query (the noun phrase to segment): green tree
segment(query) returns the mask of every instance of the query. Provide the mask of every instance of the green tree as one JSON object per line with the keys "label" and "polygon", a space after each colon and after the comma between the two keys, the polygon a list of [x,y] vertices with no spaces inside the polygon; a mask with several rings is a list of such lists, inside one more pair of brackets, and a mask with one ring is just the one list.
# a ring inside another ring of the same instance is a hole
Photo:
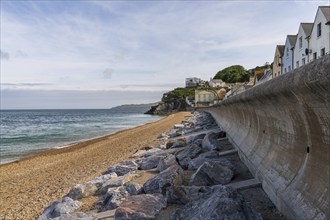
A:
{"label": "green tree", "polygon": [[242,65],[234,65],[233,66],[227,67],[224,69],[218,72],[214,77],[214,79],[220,79],[224,81],[225,82],[229,83],[244,82],[249,81],[249,74]]}

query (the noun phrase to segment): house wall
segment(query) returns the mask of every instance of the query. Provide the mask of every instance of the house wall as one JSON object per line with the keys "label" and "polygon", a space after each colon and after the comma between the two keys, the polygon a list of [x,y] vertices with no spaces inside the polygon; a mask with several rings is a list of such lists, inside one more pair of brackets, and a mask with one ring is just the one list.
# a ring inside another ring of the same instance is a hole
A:
{"label": "house wall", "polygon": [[[330,25],[326,25],[326,20],[323,14],[320,9],[318,9],[316,17],[314,23],[311,35],[310,46],[312,52],[309,56],[311,62],[313,59],[313,55],[316,51],[317,53],[317,58],[319,58],[321,54],[321,49],[325,47],[325,54],[330,53]],[[321,25],[322,33],[320,37],[317,37],[317,26],[321,21]]]}
{"label": "house wall", "polygon": [[214,97],[215,96],[213,92],[203,91],[195,91],[195,100],[196,106],[199,106],[199,102],[201,106],[202,105],[205,105],[205,103],[212,103],[213,105]]}
{"label": "house wall", "polygon": [[278,76],[282,74],[281,72],[282,58],[278,49],[278,47],[276,47],[273,63],[273,78]]}
{"label": "house wall", "polygon": [[[283,71],[282,73],[284,74],[288,72],[293,69],[292,65],[293,51],[291,49],[292,47],[287,37],[285,45],[284,52],[282,60],[283,66],[282,71]],[[289,52],[287,54],[287,48]]]}
{"label": "house wall", "polygon": [[[294,68],[297,68],[297,62],[299,62],[299,67],[303,65],[303,59],[305,60],[305,64],[309,63],[308,62],[308,55],[305,54],[306,47],[307,49],[308,47],[308,39],[306,39],[306,35],[301,25],[300,25],[296,42],[294,49]],[[301,38],[302,40],[302,47],[300,47],[299,39]]]}

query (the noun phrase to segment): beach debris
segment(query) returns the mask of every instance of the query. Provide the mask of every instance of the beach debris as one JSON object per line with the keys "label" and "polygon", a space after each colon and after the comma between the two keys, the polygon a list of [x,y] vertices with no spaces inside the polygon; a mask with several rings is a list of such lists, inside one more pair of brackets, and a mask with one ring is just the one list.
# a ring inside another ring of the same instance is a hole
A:
{"label": "beach debris", "polygon": [[155,219],[156,215],[164,208],[165,208],[167,204],[165,199],[163,195],[159,194],[140,194],[142,195],[137,195],[128,197],[127,200],[122,203],[121,204],[117,209],[115,213],[115,218],[113,219],[120,220],[124,220],[147,219]]}
{"label": "beach debris", "polygon": [[168,187],[174,185],[181,185],[183,180],[182,181],[182,176],[183,170],[180,166],[176,165],[174,165],[154,176],[149,179],[143,186],[144,192],[148,194],[161,193],[165,194],[167,186]]}
{"label": "beach debris", "polygon": [[212,161],[205,161],[202,166],[197,169],[197,170],[192,176],[190,180],[189,185],[204,186],[223,184],[224,185],[229,183],[233,177],[234,175],[233,171],[229,168],[216,162]]}
{"label": "beach debris", "polygon": [[159,163],[159,161],[165,156],[154,155],[149,157],[148,157],[142,160],[140,164],[140,167],[139,168],[143,170],[149,170],[155,168],[156,168]]}
{"label": "beach debris", "polygon": [[130,172],[135,171],[138,169],[139,165],[134,161],[130,160],[127,160],[123,161],[118,164],[112,166],[108,168],[106,172],[103,174],[113,173],[113,172],[117,174],[118,176],[122,176]]}
{"label": "beach debris", "polygon": [[82,204],[78,201],[76,201],[69,197],[63,197],[61,200],[54,202],[44,210],[43,214],[37,219],[40,220],[46,220],[63,216],[76,211],[79,207]]}
{"label": "beach debris", "polygon": [[192,159],[199,155],[202,151],[201,147],[195,144],[190,144],[183,150],[176,155],[177,160],[179,164],[180,164],[183,169],[187,169],[190,161]]}
{"label": "beach debris", "polygon": [[171,217],[171,219],[180,219],[184,220],[197,219],[227,219],[244,220],[249,219],[258,220],[262,220],[260,214],[250,207],[248,203],[244,200],[242,195],[232,188],[219,185],[211,187],[211,190],[206,190],[206,192],[198,197],[195,197],[189,202],[181,208],[176,211]]}
{"label": "beach debris", "polygon": [[156,169],[156,170],[160,172],[164,170],[173,165],[178,165],[177,160],[176,162],[176,157],[174,155],[170,154],[166,156],[161,158]]}

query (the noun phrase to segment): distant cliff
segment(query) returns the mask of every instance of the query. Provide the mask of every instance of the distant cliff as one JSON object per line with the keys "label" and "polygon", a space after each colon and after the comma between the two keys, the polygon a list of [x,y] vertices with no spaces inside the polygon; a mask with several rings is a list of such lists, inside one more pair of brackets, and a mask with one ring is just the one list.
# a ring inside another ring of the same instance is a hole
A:
{"label": "distant cliff", "polygon": [[191,107],[186,104],[185,98],[186,100],[186,97],[194,97],[194,88],[177,88],[169,92],[163,94],[163,96],[161,100],[162,101],[157,104],[152,106],[145,114],[160,115],[166,115],[177,112],[182,111],[186,111]]}

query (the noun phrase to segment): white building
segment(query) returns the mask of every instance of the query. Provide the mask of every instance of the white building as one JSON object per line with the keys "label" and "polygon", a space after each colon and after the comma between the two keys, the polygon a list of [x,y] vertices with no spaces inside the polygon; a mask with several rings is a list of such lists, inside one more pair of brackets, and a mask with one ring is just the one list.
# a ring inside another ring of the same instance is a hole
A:
{"label": "white building", "polygon": [[220,79],[216,79],[210,78],[210,79],[209,83],[210,87],[214,88],[218,87],[222,87],[225,86],[225,82],[224,82]]}
{"label": "white building", "polygon": [[313,25],[310,37],[310,47],[309,60],[311,61],[330,53],[330,6],[320,6],[317,11],[316,16],[314,20],[314,25]]}
{"label": "white building", "polygon": [[313,25],[313,23],[301,23],[298,31],[297,38],[294,49],[294,56],[293,54],[294,60],[294,68],[297,68],[308,63],[309,61],[308,57],[309,45],[310,47],[309,41],[309,37],[311,33]]}
{"label": "white building", "polygon": [[282,58],[282,66],[283,64],[282,70],[284,74],[292,70],[294,66],[293,67],[294,58],[294,54],[293,52],[295,45],[297,37],[297,35],[287,35],[286,41],[284,49],[284,54]]}
{"label": "white building", "polygon": [[185,87],[187,88],[191,88],[198,87],[200,85],[201,81],[202,80],[196,77],[191,77],[193,78],[186,78],[185,81]]}

